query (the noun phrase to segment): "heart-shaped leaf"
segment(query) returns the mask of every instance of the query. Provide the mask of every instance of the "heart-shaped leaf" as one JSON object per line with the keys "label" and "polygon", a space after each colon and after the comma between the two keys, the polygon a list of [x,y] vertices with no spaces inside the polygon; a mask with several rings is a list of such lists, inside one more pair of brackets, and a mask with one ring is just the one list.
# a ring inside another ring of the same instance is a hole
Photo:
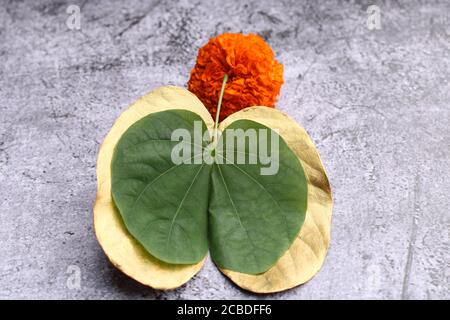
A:
{"label": "heart-shaped leaf", "polygon": [[[213,260],[222,268],[250,274],[262,273],[271,267],[288,248],[297,235],[305,217],[307,192],[306,180],[300,163],[294,153],[279,136],[270,129],[256,122],[243,120],[235,123],[225,130],[218,145],[228,147],[226,135],[234,130],[246,133],[251,129],[257,138],[246,141],[242,152],[233,142],[230,149],[217,149],[214,164],[201,161],[208,142],[201,139],[196,141],[195,123],[201,123],[200,138],[206,130],[206,126],[198,115],[185,110],[172,110],[152,114],[138,121],[124,133],[116,147],[112,163],[112,192],[114,200],[130,233],[155,257],[167,263],[180,264],[191,264],[200,261],[206,254],[209,239]],[[261,174],[267,167],[262,158],[251,152],[272,149],[276,148],[270,144],[264,145],[267,139],[261,139],[264,133],[277,141],[276,156],[276,171],[268,175]],[[171,154],[179,143],[188,145],[189,154],[182,163],[174,164]],[[172,132],[182,129],[195,140],[171,141]],[[247,155],[247,162],[242,163],[230,161],[229,157],[240,158],[239,151]]]}
{"label": "heart-shaped leaf", "polygon": [[301,163],[307,177],[308,191],[307,211],[304,223],[299,233],[290,247],[277,262],[274,266],[262,274],[254,275],[227,270],[222,268],[221,271],[235,283],[242,288],[259,293],[273,293],[291,288],[306,282],[312,278],[320,269],[325,259],[330,241],[330,233],[332,209],[332,196],[329,182],[318,152],[307,132],[292,119],[275,109],[261,106],[245,109],[230,116],[222,122],[221,126],[225,128],[242,119],[255,121],[271,128],[277,128],[280,135],[293,151]]}
{"label": "heart-shaped leaf", "polygon": [[[120,138],[133,124],[146,116],[157,112],[176,109],[189,110],[199,115],[209,128],[213,127],[214,123],[209,113],[197,97],[185,89],[171,86],[159,88],[142,97],[121,114],[108,133],[100,148],[97,163],[97,196],[94,208],[94,225],[97,238],[106,255],[115,266],[123,272],[143,284],[159,289],[169,289],[178,287],[189,280],[203,265],[204,259],[195,264],[170,264],[155,258],[129,233],[111,196],[111,165],[114,150]],[[240,287],[254,292],[265,293],[281,291],[308,281],[320,268],[323,263],[329,243],[332,206],[330,186],[317,150],[305,130],[294,121],[276,109],[263,107],[252,107],[231,115],[219,125],[222,130],[240,119],[252,120],[268,127],[277,129],[281,137],[294,152],[304,168],[308,185],[307,213],[303,226],[292,244],[268,271],[256,275],[238,272],[221,267],[221,271]]]}
{"label": "heart-shaped leaf", "polygon": [[[253,121],[245,120],[240,120],[233,123],[225,129],[222,135],[222,143],[225,147],[232,132],[255,132],[256,139],[246,141],[245,150],[246,161],[235,161],[240,157],[239,150],[223,148],[226,154],[217,153],[218,160],[229,160],[221,164],[215,164],[212,171],[212,187],[209,208],[210,244],[212,258],[219,267],[250,274],[256,274],[264,272],[272,266],[289,247],[300,229],[305,217],[307,194],[307,187],[303,170],[297,158],[284,141],[274,132],[265,126]],[[260,162],[260,152],[266,143],[273,156],[278,153],[276,161],[277,173],[264,175],[262,169],[270,169]],[[251,141],[259,141],[256,146],[250,145]],[[278,140],[277,146],[270,144]],[[249,158],[253,156],[253,163]]]}
{"label": "heart-shaped leaf", "polygon": [[162,111],[177,109],[189,110],[199,115],[208,127],[212,127],[214,123],[208,111],[197,97],[183,88],[172,86],[164,86],[156,89],[140,98],[122,113],[113,124],[99,149],[96,171],[97,179],[97,194],[95,204],[93,209],[95,233],[100,245],[111,263],[123,272],[143,284],[155,288],[164,290],[178,287],[185,283],[201,269],[205,259],[195,264],[185,265],[179,265],[169,264],[155,258],[129,233],[117,208],[112,198],[111,189],[111,164],[114,150],[119,140],[126,130],[136,122],[150,114]]}
{"label": "heart-shaped leaf", "polygon": [[[153,255],[164,262],[175,264],[190,264],[198,262],[206,255],[208,247],[207,234],[207,218],[210,166],[203,163],[194,164],[195,160],[202,157],[203,145],[192,145],[192,155],[185,159],[192,164],[174,164],[171,157],[172,151],[179,142],[171,140],[172,133],[178,129],[185,129],[194,136],[194,122],[202,124],[201,133],[206,132],[206,126],[197,114],[184,110],[172,110],[152,114],[136,122],[124,133],[116,147],[112,163],[112,192],[114,200],[130,233]],[[181,143],[190,143],[183,140]]]}

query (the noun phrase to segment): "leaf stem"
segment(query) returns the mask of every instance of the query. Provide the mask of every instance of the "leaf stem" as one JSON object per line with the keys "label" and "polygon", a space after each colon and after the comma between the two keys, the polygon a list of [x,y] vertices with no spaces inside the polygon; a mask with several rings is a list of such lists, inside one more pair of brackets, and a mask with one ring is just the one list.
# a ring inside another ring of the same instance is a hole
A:
{"label": "leaf stem", "polygon": [[219,119],[220,111],[223,97],[226,84],[228,79],[228,75],[226,74],[225,73],[223,80],[221,89],[217,106],[216,116],[215,123],[213,140],[216,141],[217,141],[217,134]]}

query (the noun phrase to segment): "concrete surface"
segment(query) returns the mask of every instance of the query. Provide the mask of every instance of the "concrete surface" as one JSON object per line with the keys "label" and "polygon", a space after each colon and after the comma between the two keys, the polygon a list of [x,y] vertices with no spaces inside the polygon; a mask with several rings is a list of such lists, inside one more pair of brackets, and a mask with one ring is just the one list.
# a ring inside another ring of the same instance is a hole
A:
{"label": "concrete surface", "polygon": [[[450,32],[450,1],[319,1],[229,1],[186,2],[138,1],[1,1],[0,9],[0,298],[126,298],[171,299],[245,298],[308,299],[315,298],[450,299],[449,209],[450,205]],[[307,284],[280,294],[256,296],[240,290],[223,277],[209,261],[196,277],[178,290],[163,292],[144,287],[123,275],[109,264],[93,235],[92,208],[96,189],[95,166],[98,147],[116,117],[138,97],[158,86],[170,84],[184,86],[195,60],[198,48],[212,36],[226,31],[258,32],[268,41],[285,67],[285,80],[278,107],[292,116],[307,129],[320,151],[333,188],[335,201],[331,247],[322,270]],[[68,4],[81,5],[81,31],[71,30],[66,26]],[[381,30],[368,30],[366,8],[372,4],[380,5]],[[80,289],[70,284],[74,269],[81,273]]]}

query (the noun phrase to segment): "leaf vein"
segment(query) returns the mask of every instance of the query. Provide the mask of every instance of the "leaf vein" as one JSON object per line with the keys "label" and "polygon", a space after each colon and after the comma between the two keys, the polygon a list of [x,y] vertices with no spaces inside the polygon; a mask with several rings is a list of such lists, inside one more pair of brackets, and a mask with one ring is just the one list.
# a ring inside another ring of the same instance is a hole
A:
{"label": "leaf vein", "polygon": [[179,213],[181,208],[197,178],[201,170],[203,169],[204,165],[205,164],[202,164],[193,179],[190,185],[184,195],[182,200],[179,205],[172,219],[169,231],[166,242],[166,250],[168,250],[168,248],[175,221]]}
{"label": "leaf vein", "polygon": [[[240,217],[240,216],[229,191],[223,175],[219,165],[217,165],[217,167],[221,177],[223,183],[227,194],[230,201],[232,205],[239,222],[240,225],[245,232],[246,235],[250,242],[254,248],[259,249],[254,243],[249,234],[247,229],[244,226]],[[251,251],[252,254],[256,262],[259,260],[256,255],[254,251]],[[268,251],[267,248],[266,251]]]}
{"label": "leaf vein", "polygon": [[[131,211],[132,209],[133,211],[135,207],[138,202],[147,189],[155,182],[159,179],[165,175],[169,172],[183,164],[185,163],[183,163],[172,166],[163,172],[154,179],[148,183],[145,187],[140,193],[136,199],[133,203]],[[191,160],[199,155],[196,155],[186,160]]]}
{"label": "leaf vein", "polygon": [[[233,163],[229,163],[233,166],[238,169],[243,173],[250,178],[255,182],[267,193],[274,203],[275,203],[282,213],[284,213],[284,211],[276,199],[274,199],[270,192],[266,189],[264,185],[263,185],[253,177],[249,174],[237,166]],[[285,234],[289,244],[291,241],[289,240],[287,219],[285,214],[282,214],[285,227]],[[225,156],[224,160],[226,160],[228,161]]]}

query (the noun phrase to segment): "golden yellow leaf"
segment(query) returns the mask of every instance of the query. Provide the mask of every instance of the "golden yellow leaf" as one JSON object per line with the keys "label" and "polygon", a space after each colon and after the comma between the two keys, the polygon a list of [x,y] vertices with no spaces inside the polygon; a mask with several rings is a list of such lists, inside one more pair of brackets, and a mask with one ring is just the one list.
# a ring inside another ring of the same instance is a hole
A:
{"label": "golden yellow leaf", "polygon": [[[98,184],[97,197],[94,208],[94,223],[97,239],[108,257],[116,267],[139,282],[157,289],[170,289],[178,287],[185,283],[202,268],[204,261],[194,265],[171,265],[160,261],[150,255],[127,231],[111,197],[111,177],[110,168],[114,148],[123,133],[134,123],[150,113],[173,109],[185,109],[199,114],[209,128],[213,128],[214,123],[209,113],[198,98],[185,89],[176,87],[162,87],[144,96],[126,110],[117,120],[106,137],[100,149],[97,164],[97,178]],[[294,121],[275,109],[264,107],[251,107],[230,116],[221,123],[220,128],[224,128],[236,120],[241,119],[253,120],[274,129],[279,133],[300,159],[308,179],[308,204],[305,222],[297,238],[289,249],[271,269],[260,275],[251,275],[225,270],[220,270],[240,287],[257,293],[267,293],[285,290],[306,282],[317,273],[323,263],[329,245],[332,204],[331,191],[326,174],[315,146],[305,131]]]}
{"label": "golden yellow leaf", "polygon": [[141,98],[120,115],[109,132],[100,148],[97,163],[97,196],[94,208],[94,225],[97,238],[105,253],[113,264],[124,273],[143,284],[159,289],[172,289],[180,286],[193,277],[203,266],[204,260],[194,265],[171,265],[158,260],[149,254],[128,232],[119,213],[115,207],[111,194],[111,162],[114,149],[121,136],[132,124],[151,113],[173,109],[185,109],[196,113],[202,117],[208,127],[213,127],[213,121],[209,113],[197,97],[185,89],[171,86],[167,86],[155,90]]}
{"label": "golden yellow leaf", "polygon": [[305,130],[294,121],[280,111],[271,108],[258,106],[245,109],[231,115],[220,124],[221,129],[240,119],[252,120],[276,130],[298,157],[305,171],[308,184],[308,201],[305,221],[296,239],[289,249],[272,268],[260,275],[250,275],[227,270],[220,270],[239,286],[247,290],[258,293],[269,293],[282,291],[304,283],[311,279],[320,269],[324,261],[330,241],[330,231],[332,208],[332,196],[328,179],[319,155],[313,143]]}

